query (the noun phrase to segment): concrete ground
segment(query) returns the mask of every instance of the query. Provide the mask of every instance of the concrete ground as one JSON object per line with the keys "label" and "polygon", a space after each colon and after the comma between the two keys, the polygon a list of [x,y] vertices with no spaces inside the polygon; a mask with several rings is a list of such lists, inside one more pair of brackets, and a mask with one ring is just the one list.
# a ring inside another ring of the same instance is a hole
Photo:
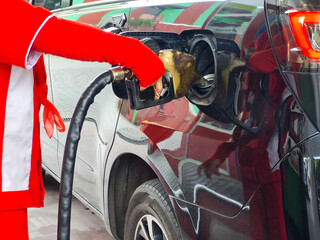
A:
{"label": "concrete ground", "polygon": [[[57,240],[57,219],[58,209],[59,189],[59,185],[53,178],[46,174],[44,183],[46,188],[45,203],[45,207],[40,209],[32,208],[28,210],[29,222],[29,234],[30,240]],[[106,232],[103,221],[99,217],[94,214],[79,201],[75,198],[73,198],[71,216],[71,239],[84,240],[112,240],[114,239]]]}

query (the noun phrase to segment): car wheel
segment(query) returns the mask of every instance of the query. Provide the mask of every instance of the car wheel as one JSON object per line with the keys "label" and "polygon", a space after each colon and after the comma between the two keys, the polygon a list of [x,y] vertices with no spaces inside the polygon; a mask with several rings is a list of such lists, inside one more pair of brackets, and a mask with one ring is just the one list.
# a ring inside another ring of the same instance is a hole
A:
{"label": "car wheel", "polygon": [[154,239],[169,240],[173,239],[175,240],[182,239],[179,227],[170,202],[169,197],[160,181],[157,179],[153,179],[142,184],[136,189],[131,198],[129,204],[125,222],[125,240],[133,240]]}

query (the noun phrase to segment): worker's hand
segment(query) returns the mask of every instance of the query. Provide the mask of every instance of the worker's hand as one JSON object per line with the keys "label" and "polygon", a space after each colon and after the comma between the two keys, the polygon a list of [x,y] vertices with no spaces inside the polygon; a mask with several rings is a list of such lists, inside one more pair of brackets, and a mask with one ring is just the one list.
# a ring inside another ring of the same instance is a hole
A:
{"label": "worker's hand", "polygon": [[[153,85],[155,95],[154,99],[156,100],[160,99],[160,95],[163,89],[162,78],[161,76],[161,78],[157,80],[157,81],[152,84],[152,87]],[[140,87],[141,92],[142,91],[146,89],[148,87]]]}

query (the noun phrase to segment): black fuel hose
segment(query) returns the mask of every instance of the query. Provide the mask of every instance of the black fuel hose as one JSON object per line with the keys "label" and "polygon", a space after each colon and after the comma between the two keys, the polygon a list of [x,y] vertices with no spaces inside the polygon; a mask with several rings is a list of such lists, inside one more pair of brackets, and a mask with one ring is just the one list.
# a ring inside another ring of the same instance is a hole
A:
{"label": "black fuel hose", "polygon": [[75,164],[76,155],[82,127],[88,110],[90,106],[94,101],[95,96],[100,93],[102,89],[113,81],[113,74],[110,70],[104,73],[103,73],[93,80],[81,96],[77,104],[73,114],[67,136],[63,159],[63,163],[61,175],[60,189],[59,200],[58,223],[58,240],[70,240],[70,227],[71,213],[72,191],[73,179]]}

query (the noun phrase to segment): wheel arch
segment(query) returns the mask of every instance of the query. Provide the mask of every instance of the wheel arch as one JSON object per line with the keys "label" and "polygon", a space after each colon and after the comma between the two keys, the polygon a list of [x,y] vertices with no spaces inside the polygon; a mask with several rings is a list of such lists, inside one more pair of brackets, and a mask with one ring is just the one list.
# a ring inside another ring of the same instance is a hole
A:
{"label": "wheel arch", "polygon": [[127,154],[123,154],[116,159],[113,165],[111,170],[108,191],[108,199],[104,200],[107,201],[108,207],[110,226],[112,234],[118,238],[118,239],[122,239],[124,232],[124,228],[123,228],[125,220],[127,208],[131,197],[136,188],[137,188],[143,183],[149,180],[157,178],[157,176],[153,169],[141,158],[139,156],[129,153],[125,153]]}

